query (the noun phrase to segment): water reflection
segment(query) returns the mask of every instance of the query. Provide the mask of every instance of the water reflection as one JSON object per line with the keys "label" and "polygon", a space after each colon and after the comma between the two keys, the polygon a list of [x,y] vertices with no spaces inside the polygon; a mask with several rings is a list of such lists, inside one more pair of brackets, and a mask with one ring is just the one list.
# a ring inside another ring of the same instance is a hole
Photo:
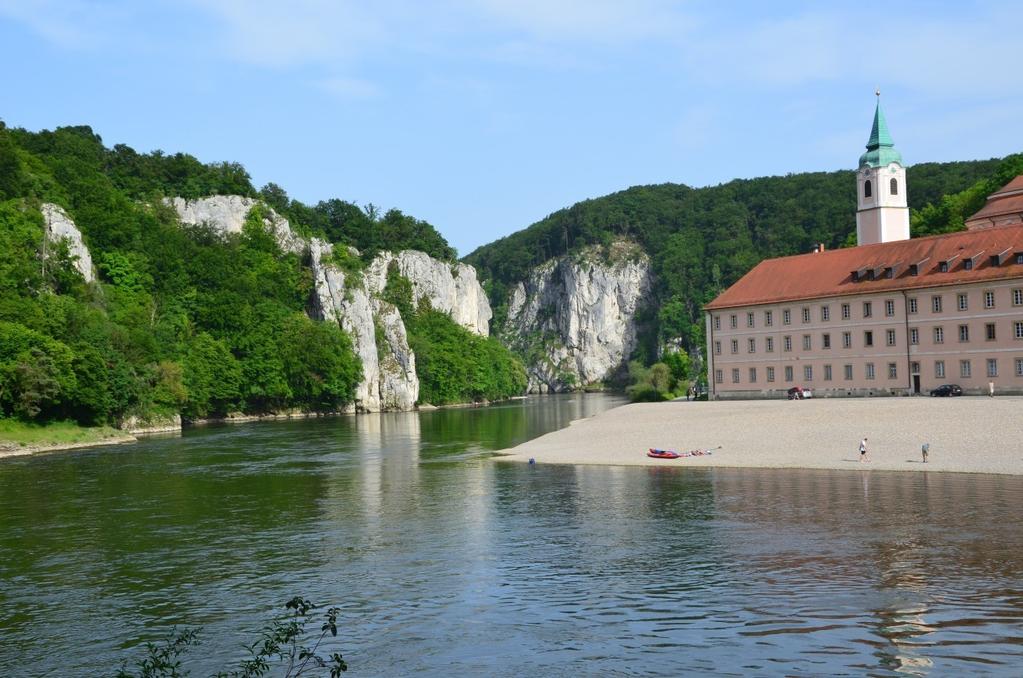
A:
{"label": "water reflection", "polygon": [[[240,655],[241,644],[254,638],[268,611],[295,593],[344,606],[343,650],[361,675],[552,675],[579,674],[888,675],[1011,674],[1023,658],[1023,528],[1018,521],[1021,478],[861,472],[616,468],[493,464],[489,452],[582,418],[612,403],[604,398],[542,398],[491,408],[214,428],[136,446],[0,464],[0,675],[66,675],[69,655],[76,675],[96,674],[117,664],[125,650],[175,624],[204,625],[207,644],[187,665],[201,675]],[[55,614],[65,620],[59,655],[53,654]]]}

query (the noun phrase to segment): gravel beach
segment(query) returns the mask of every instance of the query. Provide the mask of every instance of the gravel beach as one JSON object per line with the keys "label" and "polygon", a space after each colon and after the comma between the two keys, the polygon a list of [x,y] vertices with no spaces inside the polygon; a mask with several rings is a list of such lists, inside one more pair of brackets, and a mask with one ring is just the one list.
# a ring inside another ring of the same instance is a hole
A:
{"label": "gravel beach", "polygon": [[[735,467],[968,472],[972,473],[1023,474],[1023,397],[968,397],[950,398],[906,397],[842,399],[640,403],[615,408],[505,451],[496,460],[524,462],[533,457],[537,463],[693,467]],[[711,455],[665,460],[648,458],[645,453],[649,447],[681,451],[716,448]],[[858,444],[867,437],[870,462],[859,462]],[[929,463],[922,463],[921,444],[930,443]]]}

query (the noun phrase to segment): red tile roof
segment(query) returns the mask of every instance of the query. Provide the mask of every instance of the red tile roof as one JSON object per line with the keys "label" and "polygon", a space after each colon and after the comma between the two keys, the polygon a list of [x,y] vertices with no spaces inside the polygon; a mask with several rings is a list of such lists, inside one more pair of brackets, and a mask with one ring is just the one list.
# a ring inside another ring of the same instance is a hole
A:
{"label": "red tile roof", "polygon": [[[1023,223],[978,230],[770,259],[761,262],[704,308],[710,310],[733,307],[885,291],[922,288],[1023,277],[1023,264],[1015,264],[1016,253],[1023,253]],[[853,271],[877,271],[878,279],[853,281]],[[1004,254],[1001,265],[993,265],[991,257]],[[886,267],[894,267],[893,278],[883,277]],[[964,268],[965,259],[974,259],[972,271]],[[939,263],[949,261],[948,272],[940,272]],[[919,275],[911,275],[910,266],[919,263]]]}
{"label": "red tile roof", "polygon": [[1023,214],[1023,174],[1015,178],[996,192],[989,196],[984,207],[967,220],[967,225],[985,219],[995,219],[1000,216],[1018,214]]}

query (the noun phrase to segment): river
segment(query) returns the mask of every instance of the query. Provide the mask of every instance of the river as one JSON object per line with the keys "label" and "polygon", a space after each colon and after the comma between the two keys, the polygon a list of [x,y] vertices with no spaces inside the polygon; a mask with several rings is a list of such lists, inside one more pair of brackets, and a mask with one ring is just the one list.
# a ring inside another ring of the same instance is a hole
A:
{"label": "river", "polygon": [[187,655],[186,667],[200,677],[238,660],[272,614],[293,594],[342,608],[338,646],[356,676],[447,675],[901,675],[1018,674],[1023,661],[1023,478],[986,475],[828,471],[537,466],[493,462],[492,453],[621,403],[611,395],[543,396],[490,407],[210,427],[131,444],[0,462],[0,676],[86,676],[110,674],[146,640],[156,639],[174,627],[202,627],[203,644]]}

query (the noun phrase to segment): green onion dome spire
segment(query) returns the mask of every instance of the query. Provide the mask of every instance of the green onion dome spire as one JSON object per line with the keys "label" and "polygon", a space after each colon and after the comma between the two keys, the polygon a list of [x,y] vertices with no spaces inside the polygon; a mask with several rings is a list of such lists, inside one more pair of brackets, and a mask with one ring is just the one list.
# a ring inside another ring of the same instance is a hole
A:
{"label": "green onion dome spire", "polygon": [[893,163],[903,164],[901,154],[896,150],[884,115],[880,105],[880,93],[878,89],[875,93],[878,98],[874,116],[873,124],[868,142],[866,146],[867,152],[860,157],[859,168],[870,167],[881,167]]}

